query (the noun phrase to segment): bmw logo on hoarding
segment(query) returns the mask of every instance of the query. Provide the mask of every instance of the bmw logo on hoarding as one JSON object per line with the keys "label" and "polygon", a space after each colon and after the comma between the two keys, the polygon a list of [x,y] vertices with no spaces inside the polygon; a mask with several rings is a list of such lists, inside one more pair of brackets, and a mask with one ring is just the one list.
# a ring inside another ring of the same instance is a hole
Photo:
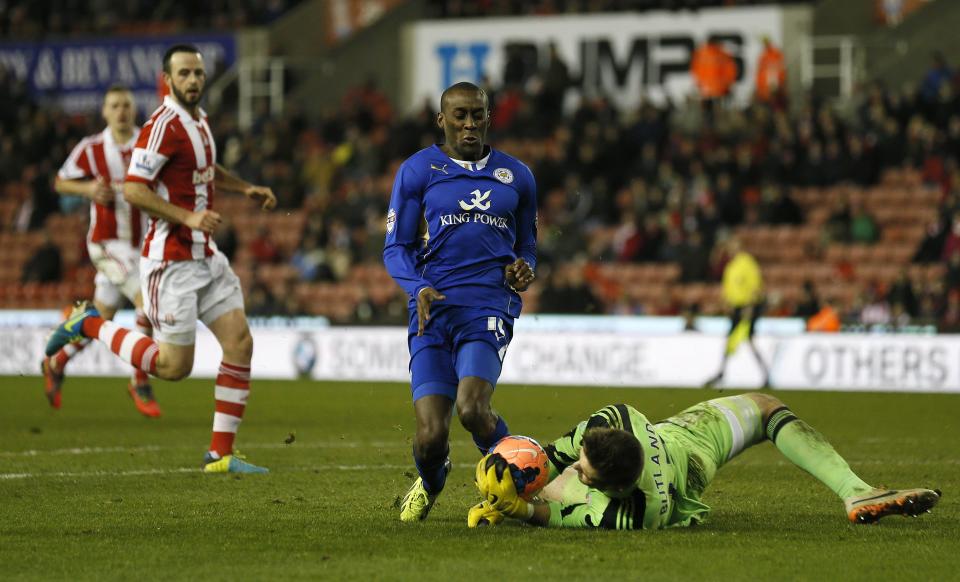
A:
{"label": "bmw logo on hoarding", "polygon": [[302,334],[294,347],[292,356],[295,369],[300,377],[309,377],[317,361],[318,353],[317,347],[312,337],[308,334]]}

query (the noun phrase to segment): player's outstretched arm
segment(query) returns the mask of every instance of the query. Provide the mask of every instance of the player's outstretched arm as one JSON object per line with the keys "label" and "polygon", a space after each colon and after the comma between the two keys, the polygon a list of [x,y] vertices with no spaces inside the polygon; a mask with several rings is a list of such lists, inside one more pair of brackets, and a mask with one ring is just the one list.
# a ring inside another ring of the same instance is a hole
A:
{"label": "player's outstretched arm", "polygon": [[218,190],[243,194],[247,197],[257,201],[261,204],[261,209],[266,210],[272,210],[276,205],[276,197],[269,187],[254,185],[249,183],[232,173],[220,164],[217,163],[215,173],[215,186]]}
{"label": "player's outstretched arm", "polygon": [[[478,489],[484,501],[468,510],[468,526],[495,525],[504,517],[513,517],[537,526],[562,528],[641,529],[643,519],[632,514],[634,505],[611,499],[599,493],[586,500],[574,501],[550,500],[546,502],[532,501],[528,502],[520,498],[505,459],[494,453],[481,459],[477,466],[475,478]],[[568,477],[576,479],[576,473],[571,473]]]}
{"label": "player's outstretched arm", "polygon": [[73,180],[57,177],[54,184],[54,188],[57,193],[61,195],[66,195],[81,196],[102,205],[112,204],[114,201],[115,194],[108,182],[101,177],[95,179],[87,180],[77,179]]}

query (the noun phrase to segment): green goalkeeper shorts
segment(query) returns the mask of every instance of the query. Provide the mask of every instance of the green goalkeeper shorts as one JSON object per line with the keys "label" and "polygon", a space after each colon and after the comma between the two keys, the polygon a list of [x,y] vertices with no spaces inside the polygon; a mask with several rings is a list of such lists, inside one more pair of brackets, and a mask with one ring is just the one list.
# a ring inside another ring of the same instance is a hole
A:
{"label": "green goalkeeper shorts", "polygon": [[762,414],[756,402],[744,395],[709,400],[690,407],[658,424],[656,428],[669,445],[669,451],[676,464],[685,495],[697,500],[712,480],[717,469],[745,449],[765,439],[762,423]]}

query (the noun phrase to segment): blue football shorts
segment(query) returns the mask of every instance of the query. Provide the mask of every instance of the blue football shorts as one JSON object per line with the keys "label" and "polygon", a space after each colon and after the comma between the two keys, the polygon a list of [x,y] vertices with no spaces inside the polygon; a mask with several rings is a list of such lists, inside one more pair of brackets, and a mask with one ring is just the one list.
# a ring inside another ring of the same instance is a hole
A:
{"label": "blue football shorts", "polygon": [[502,362],[513,334],[513,319],[498,310],[437,304],[431,306],[431,319],[427,322],[423,336],[417,336],[418,323],[416,311],[412,310],[408,331],[412,396],[414,401],[427,395],[442,394],[455,401],[459,379],[472,376],[482,378],[495,387],[502,368]]}

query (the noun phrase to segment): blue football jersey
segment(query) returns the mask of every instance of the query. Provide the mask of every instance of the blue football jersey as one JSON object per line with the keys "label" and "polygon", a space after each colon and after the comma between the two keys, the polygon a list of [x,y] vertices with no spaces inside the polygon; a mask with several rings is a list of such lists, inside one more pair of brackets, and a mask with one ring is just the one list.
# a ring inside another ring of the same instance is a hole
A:
{"label": "blue football jersey", "polygon": [[525,165],[514,158],[491,148],[484,158],[476,162],[454,161],[435,144],[411,156],[399,168],[394,183],[387,217],[384,262],[388,271],[410,296],[410,307],[415,310],[415,296],[424,287],[432,287],[446,296],[444,303],[452,305],[495,308],[513,317],[519,317],[522,300],[505,282],[504,267],[522,256],[534,269],[536,265],[536,194],[534,177]]}

